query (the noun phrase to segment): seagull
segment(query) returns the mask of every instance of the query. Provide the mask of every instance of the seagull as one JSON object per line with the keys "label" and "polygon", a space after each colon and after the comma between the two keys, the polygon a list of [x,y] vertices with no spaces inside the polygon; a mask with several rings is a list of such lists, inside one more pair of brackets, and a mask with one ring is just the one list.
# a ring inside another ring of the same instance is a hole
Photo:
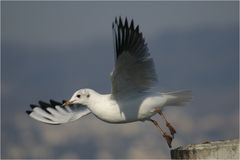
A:
{"label": "seagull", "polygon": [[[116,17],[112,24],[115,58],[115,63],[113,71],[111,74],[112,89],[110,94],[100,94],[92,89],[84,88],[76,91],[69,100],[60,102],[51,99],[49,104],[40,100],[38,105],[30,104],[31,110],[25,111],[31,118],[49,124],[62,124],[74,121],[91,113],[101,120],[106,122],[115,124],[128,123],[139,121],[147,121],[151,122],[160,130],[161,134],[168,144],[170,149],[173,137],[176,132],[175,128],[169,123],[163,114],[162,109],[167,106],[181,106],[190,101],[192,97],[191,90],[181,90],[163,93],[154,91],[158,82],[153,60],[150,56],[148,48],[142,33],[139,30],[139,24],[135,27],[133,18],[129,24],[127,17],[123,21],[121,17]],[[169,131],[167,132],[162,129],[156,120],[151,118],[158,113],[165,122]]]}

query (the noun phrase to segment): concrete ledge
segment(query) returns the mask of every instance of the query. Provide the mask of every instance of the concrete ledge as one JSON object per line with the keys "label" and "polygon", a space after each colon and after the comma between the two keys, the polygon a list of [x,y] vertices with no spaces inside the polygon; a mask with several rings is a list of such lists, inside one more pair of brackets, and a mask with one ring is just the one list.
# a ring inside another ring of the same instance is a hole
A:
{"label": "concrete ledge", "polygon": [[188,145],[185,147],[179,147],[175,149],[171,150],[171,158],[174,159],[239,159],[239,139],[235,139],[233,140],[227,140],[221,141],[207,142],[200,144],[194,144]]}

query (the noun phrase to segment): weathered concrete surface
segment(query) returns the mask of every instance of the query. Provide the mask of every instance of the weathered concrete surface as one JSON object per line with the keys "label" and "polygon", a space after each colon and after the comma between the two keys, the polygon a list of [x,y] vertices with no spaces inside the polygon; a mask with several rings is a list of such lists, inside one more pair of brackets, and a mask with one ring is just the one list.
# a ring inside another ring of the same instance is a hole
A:
{"label": "weathered concrete surface", "polygon": [[227,140],[221,141],[207,142],[200,144],[194,144],[188,145],[185,147],[179,147],[175,149],[171,150],[171,158],[174,159],[239,159],[239,139],[235,139],[233,140]]}

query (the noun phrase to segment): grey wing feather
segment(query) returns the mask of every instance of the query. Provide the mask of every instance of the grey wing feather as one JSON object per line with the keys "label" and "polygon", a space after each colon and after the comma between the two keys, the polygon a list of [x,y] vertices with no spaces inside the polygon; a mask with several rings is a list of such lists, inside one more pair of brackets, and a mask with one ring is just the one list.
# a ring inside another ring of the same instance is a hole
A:
{"label": "grey wing feather", "polygon": [[26,111],[27,114],[32,118],[39,121],[49,124],[61,124],[66,123],[77,120],[78,119],[92,112],[85,106],[83,105],[74,105],[70,107],[71,106],[62,106],[63,103],[58,102],[53,100],[50,100],[50,103],[42,102],[44,101],[39,101],[39,105],[31,105],[29,106],[33,109],[30,111]]}
{"label": "grey wing feather", "polygon": [[129,26],[127,18],[123,24],[122,20],[120,16],[119,19],[116,18],[112,25],[113,30],[115,53],[115,64],[114,69],[111,76],[112,80],[112,94],[113,98],[117,99],[124,98],[127,92],[128,96],[130,93],[137,94],[135,93],[143,92],[151,88],[156,84],[157,80],[157,76],[155,71],[153,59],[150,56],[147,45],[145,41],[141,32],[139,32],[139,25],[135,29],[133,19]]}

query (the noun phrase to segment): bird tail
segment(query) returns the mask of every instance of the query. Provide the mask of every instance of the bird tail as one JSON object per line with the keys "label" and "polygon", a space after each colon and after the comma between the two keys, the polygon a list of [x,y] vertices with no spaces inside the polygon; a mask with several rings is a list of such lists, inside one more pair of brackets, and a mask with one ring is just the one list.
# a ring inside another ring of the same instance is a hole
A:
{"label": "bird tail", "polygon": [[169,106],[182,106],[186,103],[190,101],[191,101],[192,97],[192,91],[188,90],[180,90],[182,91],[177,91],[173,92],[163,93],[163,96],[167,97],[166,98],[166,104],[164,105]]}

